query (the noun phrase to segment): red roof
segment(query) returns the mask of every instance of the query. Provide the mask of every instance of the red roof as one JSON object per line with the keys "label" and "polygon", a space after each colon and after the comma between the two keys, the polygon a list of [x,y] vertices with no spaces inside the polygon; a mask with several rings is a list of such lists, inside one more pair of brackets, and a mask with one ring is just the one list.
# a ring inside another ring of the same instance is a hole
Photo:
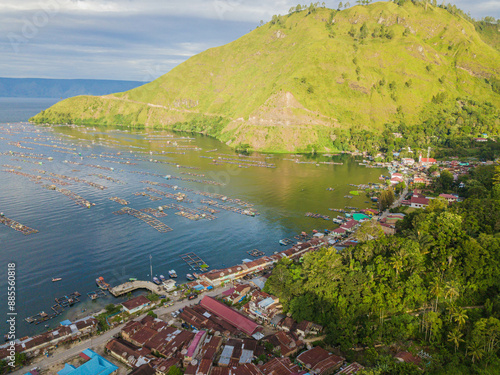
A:
{"label": "red roof", "polygon": [[419,365],[421,361],[421,358],[417,357],[412,354],[408,352],[400,352],[395,355],[395,358],[399,359],[401,361],[409,363],[414,363],[415,365]]}
{"label": "red roof", "polygon": [[421,158],[420,162],[423,163],[436,163],[436,159],[432,158]]}
{"label": "red roof", "polygon": [[260,326],[256,323],[233,309],[209,296],[204,296],[202,300],[200,301],[200,305],[215,314],[222,318],[243,332],[250,336],[256,332]]}
{"label": "red roof", "polygon": [[342,224],[340,228],[347,229],[345,230],[351,229],[357,225],[358,223],[357,221],[350,219],[352,220],[347,221],[346,223]]}
{"label": "red roof", "polygon": [[131,310],[137,308],[137,307],[149,304],[150,302],[145,296],[141,295],[141,296],[136,297],[128,301],[121,303],[126,309]]}
{"label": "red roof", "polygon": [[346,359],[332,354],[327,351],[321,347],[317,346],[300,354],[297,358],[297,360],[309,369],[313,369],[316,373],[321,374],[335,368],[340,367],[341,363]]}
{"label": "red roof", "polygon": [[85,354],[86,353],[81,352],[80,351],[79,356],[85,360],[86,361],[87,361],[91,358],[89,357]]}
{"label": "red roof", "polygon": [[422,198],[413,196],[410,201],[412,203],[410,204],[415,204],[428,205],[429,203],[429,199],[425,198]]}

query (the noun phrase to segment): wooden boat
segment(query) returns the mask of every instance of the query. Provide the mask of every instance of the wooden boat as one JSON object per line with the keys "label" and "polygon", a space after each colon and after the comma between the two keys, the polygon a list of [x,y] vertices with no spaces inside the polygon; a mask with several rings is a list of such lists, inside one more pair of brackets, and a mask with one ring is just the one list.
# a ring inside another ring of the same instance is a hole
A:
{"label": "wooden boat", "polygon": [[61,280],[63,279],[61,278],[52,278],[52,282],[62,281]]}

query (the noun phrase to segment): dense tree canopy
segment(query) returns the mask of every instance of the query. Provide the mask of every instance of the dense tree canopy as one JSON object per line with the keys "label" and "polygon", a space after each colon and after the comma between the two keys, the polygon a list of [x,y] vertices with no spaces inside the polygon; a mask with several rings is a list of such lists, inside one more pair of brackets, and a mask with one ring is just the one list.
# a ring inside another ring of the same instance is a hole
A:
{"label": "dense tree canopy", "polygon": [[497,355],[500,348],[500,267],[500,201],[494,197],[494,175],[485,168],[473,171],[470,176],[487,191],[488,196],[470,194],[465,201],[449,207],[441,202],[425,210],[420,209],[406,216],[399,226],[398,234],[390,237],[382,236],[339,251],[333,248],[324,248],[304,256],[300,263],[284,259],[277,265],[265,286],[267,291],[280,297],[285,310],[297,320],[311,320],[326,326],[327,344],[339,347],[345,352],[356,346],[372,346],[378,342],[387,345],[414,340],[436,352],[430,366],[438,373],[448,366],[455,368],[474,368],[499,363]]}

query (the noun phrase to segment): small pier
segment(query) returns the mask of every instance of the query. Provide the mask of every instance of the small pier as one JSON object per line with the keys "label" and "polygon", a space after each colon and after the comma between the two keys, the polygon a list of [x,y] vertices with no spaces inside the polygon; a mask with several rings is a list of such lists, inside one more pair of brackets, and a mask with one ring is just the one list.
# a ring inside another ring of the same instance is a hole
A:
{"label": "small pier", "polygon": [[126,294],[135,290],[140,289],[146,289],[154,293],[159,295],[164,294],[165,290],[161,285],[154,284],[153,282],[147,281],[142,281],[136,280],[138,281],[132,281],[126,282],[115,287],[109,289],[109,291],[113,296],[117,297],[121,295]]}
{"label": "small pier", "polygon": [[201,271],[206,269],[209,267],[208,266],[205,261],[202,260],[199,256],[192,252],[181,255],[181,259],[183,259],[193,270],[197,270]]}

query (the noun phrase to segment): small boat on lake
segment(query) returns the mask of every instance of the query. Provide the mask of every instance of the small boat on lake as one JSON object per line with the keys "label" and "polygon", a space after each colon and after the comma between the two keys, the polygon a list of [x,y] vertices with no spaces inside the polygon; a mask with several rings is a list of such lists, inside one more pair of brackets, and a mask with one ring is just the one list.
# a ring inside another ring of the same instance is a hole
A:
{"label": "small boat on lake", "polygon": [[170,278],[177,278],[177,276],[176,271],[172,269],[172,270],[169,271],[169,274]]}
{"label": "small boat on lake", "polygon": [[162,284],[161,283],[159,279],[155,276],[154,278],[153,276],[153,282],[158,285]]}
{"label": "small boat on lake", "polygon": [[62,281],[61,280],[63,279],[61,278],[52,278],[52,282]]}
{"label": "small boat on lake", "polygon": [[167,281],[166,280],[166,279],[164,275],[159,275],[159,278],[161,282]]}
{"label": "small boat on lake", "polygon": [[137,281],[137,278],[133,277],[129,278],[129,281]]}
{"label": "small boat on lake", "polygon": [[105,282],[103,277],[102,276],[96,279],[96,283],[100,289],[105,290],[109,289],[111,285]]}
{"label": "small boat on lake", "polygon": [[186,276],[187,280],[192,281],[196,279],[193,275],[188,273],[187,275],[186,273]]}

